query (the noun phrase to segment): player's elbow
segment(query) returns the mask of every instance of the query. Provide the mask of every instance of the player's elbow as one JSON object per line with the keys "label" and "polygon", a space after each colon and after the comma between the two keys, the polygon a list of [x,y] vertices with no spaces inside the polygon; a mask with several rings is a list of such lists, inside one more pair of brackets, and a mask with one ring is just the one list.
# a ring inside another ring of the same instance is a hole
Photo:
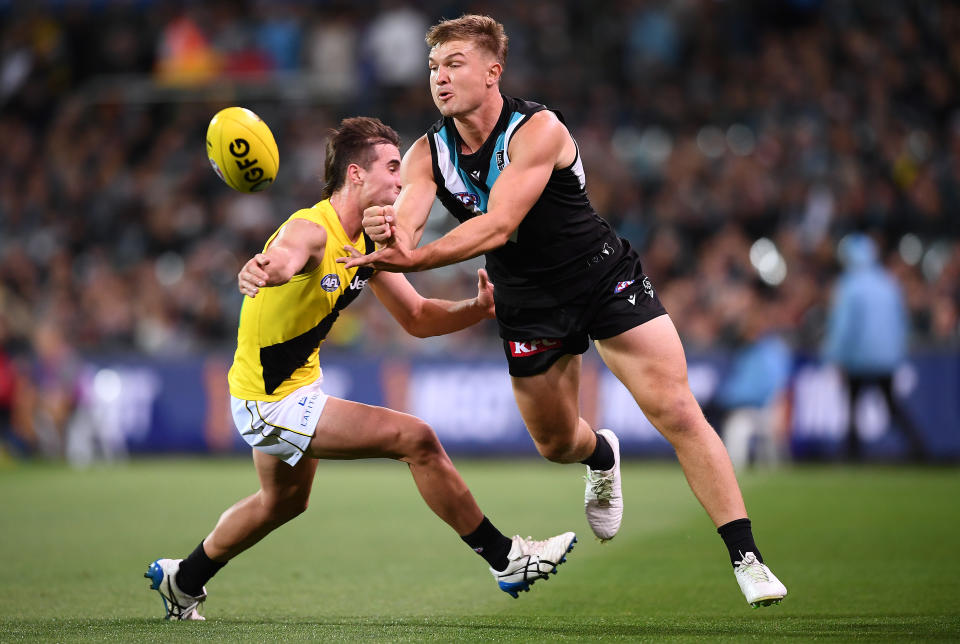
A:
{"label": "player's elbow", "polygon": [[494,248],[499,248],[506,244],[510,239],[513,233],[513,228],[505,223],[497,227],[492,237],[492,243],[494,244]]}
{"label": "player's elbow", "polygon": [[269,286],[277,286],[285,284],[293,277],[293,273],[286,271],[277,271],[268,278],[266,285]]}
{"label": "player's elbow", "polygon": [[405,323],[403,323],[403,327],[408,334],[414,337],[422,339],[435,335],[430,329],[426,321],[419,317],[412,318]]}
{"label": "player's elbow", "polygon": [[433,334],[423,327],[414,325],[406,328],[407,333],[412,336],[421,339],[425,338],[432,337]]}
{"label": "player's elbow", "polygon": [[401,313],[397,318],[402,327],[409,335],[419,338],[425,338],[433,335],[429,330],[429,326],[425,319],[423,303],[419,302],[416,306]]}
{"label": "player's elbow", "polygon": [[490,249],[499,248],[506,244],[513,236],[517,226],[515,223],[504,217],[492,217],[493,226],[488,235],[488,245]]}
{"label": "player's elbow", "polygon": [[299,268],[292,263],[288,263],[277,267],[270,274],[267,285],[270,286],[275,286],[285,284],[291,280],[297,273]]}

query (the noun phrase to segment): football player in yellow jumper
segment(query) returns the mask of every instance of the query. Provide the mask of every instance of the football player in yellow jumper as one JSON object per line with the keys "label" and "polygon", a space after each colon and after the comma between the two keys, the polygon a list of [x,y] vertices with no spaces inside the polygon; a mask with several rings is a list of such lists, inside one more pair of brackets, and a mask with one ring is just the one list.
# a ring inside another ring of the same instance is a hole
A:
{"label": "football player in yellow jumper", "polygon": [[335,258],[350,256],[347,245],[368,253],[374,246],[361,227],[364,209],[392,204],[401,189],[399,138],[393,129],[370,117],[346,118],[328,141],[323,199],[313,207],[297,211],[269,238],[263,250],[246,263],[238,276],[239,289],[245,296],[240,319],[237,348],[228,379],[236,428],[253,449],[253,459],[262,488],[225,511],[211,532],[186,559],[157,558],[145,574],[163,599],[168,619],[203,620],[197,609],[206,597],[205,583],[231,559],[306,509],[319,459],[391,458],[407,463],[421,495],[430,508],[487,561],[500,588],[513,596],[556,570],[577,540],[572,531],[542,541],[504,536],[483,514],[429,424],[400,412],[332,397],[324,393],[317,351],[339,314],[367,285],[407,331],[419,338],[453,332],[494,316],[493,287],[481,268],[476,298],[457,302],[422,298],[402,274],[374,272],[371,268],[347,268]]}

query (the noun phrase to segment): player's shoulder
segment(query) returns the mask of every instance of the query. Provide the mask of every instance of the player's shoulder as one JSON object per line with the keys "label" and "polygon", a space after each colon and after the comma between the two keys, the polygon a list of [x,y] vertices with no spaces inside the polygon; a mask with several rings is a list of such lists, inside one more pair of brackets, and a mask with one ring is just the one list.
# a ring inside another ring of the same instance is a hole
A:
{"label": "player's shoulder", "polygon": [[330,218],[337,218],[336,213],[330,205],[328,199],[307,208],[301,208],[290,215],[283,226],[283,230],[289,237],[291,234],[307,236],[313,241],[326,238],[327,228],[331,225]]}
{"label": "player's shoulder", "polygon": [[427,175],[432,176],[432,153],[428,135],[423,135],[415,141],[405,153],[402,160],[401,171],[404,178],[410,178],[411,173],[415,172]]}
{"label": "player's shoulder", "polygon": [[551,110],[546,108],[531,114],[528,118],[528,124],[539,124],[540,127],[551,128],[566,131],[566,127],[558,114]]}
{"label": "player's shoulder", "polygon": [[425,154],[429,156],[430,152],[429,134],[424,134],[414,141],[413,143],[404,155],[406,157],[412,155],[421,155]]}
{"label": "player's shoulder", "polygon": [[534,113],[528,116],[522,126],[517,128],[510,141],[511,147],[518,143],[526,147],[526,142],[533,142],[541,144],[547,141],[565,142],[570,135],[562,120],[552,111],[545,109]]}
{"label": "player's shoulder", "polygon": [[336,217],[336,213],[328,200],[324,200],[309,207],[302,208],[297,210],[290,215],[287,220],[288,222],[301,221],[310,222],[316,225],[323,227],[331,216]]}

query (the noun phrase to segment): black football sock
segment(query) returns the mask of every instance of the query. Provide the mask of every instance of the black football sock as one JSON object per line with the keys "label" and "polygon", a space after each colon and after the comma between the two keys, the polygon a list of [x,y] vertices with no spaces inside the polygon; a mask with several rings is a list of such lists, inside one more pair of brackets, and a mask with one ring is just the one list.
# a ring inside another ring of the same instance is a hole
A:
{"label": "black football sock", "polygon": [[595,432],[596,440],[596,445],[592,455],[580,463],[587,465],[592,470],[604,471],[613,468],[615,464],[615,456],[612,448],[603,436]]}
{"label": "black football sock", "polygon": [[728,549],[732,565],[735,567],[746,552],[753,552],[759,562],[763,563],[763,558],[754,541],[751,526],[751,521],[747,518],[732,521],[719,527],[717,531],[723,539]]}
{"label": "black football sock", "polygon": [[227,563],[212,560],[208,557],[203,548],[203,542],[201,542],[188,557],[181,561],[175,581],[180,590],[192,596],[199,596],[205,583],[217,573]]}
{"label": "black football sock", "polygon": [[513,541],[505,536],[484,516],[483,520],[475,530],[467,535],[461,536],[462,540],[476,552],[485,559],[492,568],[498,571],[504,570],[508,564],[508,556]]}

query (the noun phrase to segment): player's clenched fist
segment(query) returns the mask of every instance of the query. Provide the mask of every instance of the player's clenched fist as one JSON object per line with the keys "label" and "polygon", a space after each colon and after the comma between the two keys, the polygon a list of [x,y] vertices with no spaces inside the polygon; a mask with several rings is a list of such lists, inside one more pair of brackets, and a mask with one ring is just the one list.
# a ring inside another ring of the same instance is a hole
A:
{"label": "player's clenched fist", "polygon": [[395,222],[394,210],[393,206],[374,206],[364,210],[362,224],[365,232],[376,244],[384,244],[393,237],[393,230]]}

